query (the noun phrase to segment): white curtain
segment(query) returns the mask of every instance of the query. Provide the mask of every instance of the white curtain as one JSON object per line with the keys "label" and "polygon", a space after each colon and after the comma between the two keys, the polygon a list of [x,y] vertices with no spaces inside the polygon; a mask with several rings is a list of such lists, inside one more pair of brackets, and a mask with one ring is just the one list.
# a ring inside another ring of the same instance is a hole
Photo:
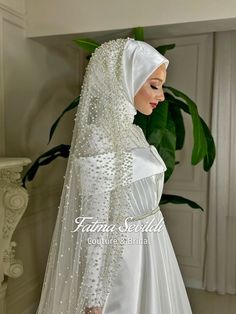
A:
{"label": "white curtain", "polygon": [[221,294],[229,293],[236,294],[236,31],[228,31],[215,33],[215,50],[214,63],[213,86],[212,121],[212,131],[216,143],[217,157],[214,165],[210,172],[208,216],[205,266],[204,281],[204,288],[209,291],[216,291]]}

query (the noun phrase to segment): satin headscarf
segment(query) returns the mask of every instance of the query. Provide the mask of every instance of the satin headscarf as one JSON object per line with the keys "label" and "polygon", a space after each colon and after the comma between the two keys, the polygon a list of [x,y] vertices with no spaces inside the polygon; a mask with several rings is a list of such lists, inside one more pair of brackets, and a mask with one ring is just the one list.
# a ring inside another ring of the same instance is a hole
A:
{"label": "satin headscarf", "polygon": [[163,62],[167,70],[169,64],[169,60],[162,55],[154,48],[150,45],[144,42],[131,39],[129,39],[126,44],[123,54],[123,60],[124,82],[124,90],[125,88],[127,98],[130,104],[132,104],[134,109],[134,97],[139,90],[148,78]]}

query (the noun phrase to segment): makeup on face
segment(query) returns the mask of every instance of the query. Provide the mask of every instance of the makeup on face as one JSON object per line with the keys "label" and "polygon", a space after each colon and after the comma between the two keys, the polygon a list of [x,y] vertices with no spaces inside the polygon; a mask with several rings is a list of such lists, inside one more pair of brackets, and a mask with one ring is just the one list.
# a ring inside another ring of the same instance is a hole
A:
{"label": "makeup on face", "polygon": [[164,94],[162,87],[166,79],[166,70],[164,65],[163,65],[159,67],[158,67],[146,81],[140,89],[136,94],[134,99],[135,103],[135,106],[138,111],[146,115],[150,115],[155,108],[157,107],[158,103],[164,100],[165,99]]}

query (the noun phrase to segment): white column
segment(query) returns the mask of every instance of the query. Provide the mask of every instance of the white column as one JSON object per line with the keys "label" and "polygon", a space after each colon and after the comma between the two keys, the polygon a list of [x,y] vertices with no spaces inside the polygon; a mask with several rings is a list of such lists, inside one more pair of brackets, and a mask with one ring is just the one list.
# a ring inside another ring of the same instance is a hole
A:
{"label": "white column", "polygon": [[31,160],[27,158],[0,158],[0,314],[6,314],[5,299],[8,277],[16,278],[22,275],[23,271],[23,266],[21,260],[15,260],[15,252],[16,242],[12,241],[12,236],[27,207],[28,201],[28,195],[26,190],[21,185],[21,174],[23,167],[31,162]]}

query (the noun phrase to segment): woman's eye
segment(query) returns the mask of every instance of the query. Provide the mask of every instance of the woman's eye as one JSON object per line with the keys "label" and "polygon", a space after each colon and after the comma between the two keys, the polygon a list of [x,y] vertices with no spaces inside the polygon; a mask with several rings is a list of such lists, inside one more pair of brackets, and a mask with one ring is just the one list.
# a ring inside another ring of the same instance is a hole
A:
{"label": "woman's eye", "polygon": [[158,88],[156,86],[152,85],[150,85],[152,89],[153,89],[157,90]]}

